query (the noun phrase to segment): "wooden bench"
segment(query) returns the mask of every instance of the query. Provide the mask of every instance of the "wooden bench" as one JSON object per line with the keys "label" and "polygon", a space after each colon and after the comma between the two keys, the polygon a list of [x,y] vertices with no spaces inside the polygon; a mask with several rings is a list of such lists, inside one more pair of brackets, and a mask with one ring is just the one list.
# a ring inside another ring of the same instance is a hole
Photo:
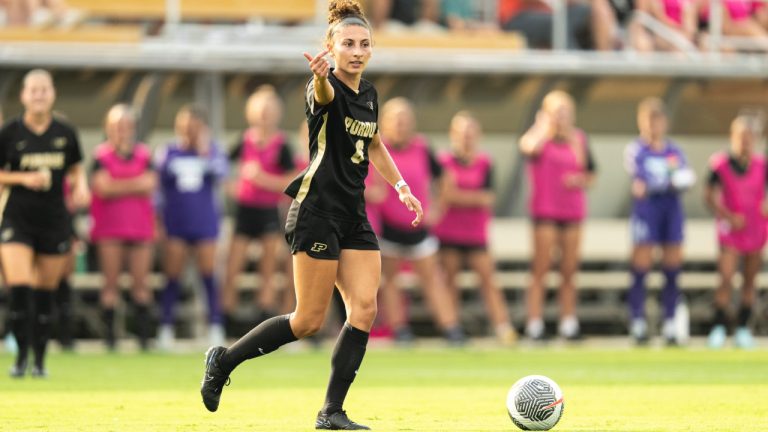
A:
{"label": "wooden bench", "polygon": [[0,28],[0,40],[7,42],[41,42],[64,43],[127,43],[134,44],[140,42],[143,36],[143,31],[140,26],[128,25],[82,25],[70,28],[30,28],[16,27]]}
{"label": "wooden bench", "polygon": [[[316,11],[316,0],[179,0],[181,20],[202,21],[243,21],[256,17],[268,20],[295,21],[302,21],[314,19]],[[68,0],[68,6],[83,11],[87,16],[117,20],[161,20],[165,18],[166,12],[166,0],[135,0],[116,2],[100,0]]]}

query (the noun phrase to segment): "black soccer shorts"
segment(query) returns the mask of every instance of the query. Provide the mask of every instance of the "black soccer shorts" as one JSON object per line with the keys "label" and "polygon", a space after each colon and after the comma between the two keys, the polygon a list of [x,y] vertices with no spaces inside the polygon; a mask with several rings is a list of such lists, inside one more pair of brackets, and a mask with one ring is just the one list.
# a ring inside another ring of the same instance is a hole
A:
{"label": "black soccer shorts", "polygon": [[360,221],[348,221],[320,215],[294,201],[289,210],[287,219],[285,236],[292,253],[303,252],[313,258],[319,259],[338,260],[342,249],[365,250],[379,250],[378,240],[368,220]]}

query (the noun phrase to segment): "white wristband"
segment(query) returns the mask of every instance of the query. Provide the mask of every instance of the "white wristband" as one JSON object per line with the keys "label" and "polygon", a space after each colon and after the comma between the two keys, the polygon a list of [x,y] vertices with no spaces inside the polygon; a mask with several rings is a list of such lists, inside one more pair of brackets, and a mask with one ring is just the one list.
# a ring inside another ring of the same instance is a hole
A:
{"label": "white wristband", "polygon": [[399,193],[401,188],[405,186],[408,186],[405,180],[401,179],[394,185],[394,189]]}

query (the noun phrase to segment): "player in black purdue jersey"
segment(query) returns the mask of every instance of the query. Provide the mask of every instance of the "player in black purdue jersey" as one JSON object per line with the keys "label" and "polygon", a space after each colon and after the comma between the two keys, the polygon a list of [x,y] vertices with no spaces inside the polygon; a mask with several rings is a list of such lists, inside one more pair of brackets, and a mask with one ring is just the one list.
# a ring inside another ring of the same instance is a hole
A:
{"label": "player in black purdue jersey", "polygon": [[[306,111],[310,130],[310,164],[287,188],[286,193],[294,198],[286,226],[286,235],[293,253],[297,304],[295,312],[266,320],[230,347],[214,347],[208,350],[201,392],[206,408],[213,412],[217,409],[222,390],[232,370],[245,360],[267,354],[288,343],[315,333],[323,323],[335,284],[342,294],[348,316],[332,355],[332,369],[324,405],[316,418],[315,429],[369,429],[350,420],[342,409],[343,402],[362,362],[370,329],[376,314],[376,296],[380,281],[381,263],[377,241],[365,214],[364,185],[370,161],[390,184],[398,189],[400,201],[417,214],[412,224],[417,225],[423,216],[420,203],[410,192],[379,137],[377,124],[378,104],[376,91],[368,81],[362,80],[362,74],[371,56],[371,29],[357,2],[350,0],[331,0],[326,49],[315,57],[305,53],[313,76],[307,87]],[[337,67],[333,69],[324,57],[329,52]]]}
{"label": "player in black purdue jersey", "polygon": [[81,162],[82,156],[79,140],[73,128],[56,119],[52,114],[55,92],[51,75],[45,70],[32,70],[24,78],[21,96],[24,113],[19,117],[9,120],[0,131],[0,184],[4,186],[2,200],[4,206],[0,228],[0,254],[6,282],[10,287],[10,318],[12,330],[19,346],[17,357],[10,373],[14,377],[23,377],[27,367],[27,352],[31,345],[34,355],[33,376],[46,377],[44,358],[50,332],[53,295],[65,270],[71,238],[70,214],[65,205],[63,189],[66,176],[72,183],[72,203],[78,207],[87,205],[90,195]]}

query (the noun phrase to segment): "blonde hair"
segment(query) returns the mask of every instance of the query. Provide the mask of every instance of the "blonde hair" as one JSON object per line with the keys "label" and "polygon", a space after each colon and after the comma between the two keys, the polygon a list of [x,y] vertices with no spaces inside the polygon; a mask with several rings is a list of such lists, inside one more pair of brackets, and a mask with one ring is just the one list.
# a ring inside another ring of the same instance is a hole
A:
{"label": "blonde hair", "polygon": [[651,114],[656,113],[666,116],[666,108],[665,104],[661,98],[655,97],[646,97],[640,101],[638,105],[637,112],[638,118],[641,118]]}
{"label": "blonde hair", "polygon": [[35,77],[42,77],[50,81],[50,82],[53,87],[53,78],[51,74],[48,70],[39,68],[31,70],[25,74],[22,83],[25,88],[29,80]]}
{"label": "blonde hair", "polygon": [[381,111],[381,116],[382,118],[386,116],[392,112],[400,110],[407,110],[413,114],[414,110],[413,106],[410,100],[401,96],[390,99],[382,106]]}
{"label": "blonde hair", "polygon": [[357,25],[366,28],[370,33],[372,29],[370,24],[364,14],[358,1],[354,0],[331,0],[329,3],[329,12],[328,21],[329,25],[326,36],[326,44],[332,44],[334,34],[341,28],[351,25]]}
{"label": "blonde hair", "polygon": [[202,105],[198,103],[190,103],[182,106],[177,113],[176,118],[183,114],[187,114],[194,119],[198,120],[207,126],[209,125],[209,118],[207,109]]}
{"label": "blonde hair", "polygon": [[117,119],[121,119],[127,116],[131,121],[136,122],[138,116],[135,109],[131,106],[127,104],[123,103],[118,104],[114,105],[107,111],[104,121],[105,127],[112,120]]}
{"label": "blonde hair", "polygon": [[571,95],[564,91],[560,90],[556,90],[548,93],[544,98],[541,106],[544,111],[549,112],[553,111],[555,107],[564,104],[568,105],[571,109],[575,109],[575,104],[574,100]]}
{"label": "blonde hair", "polygon": [[282,112],[282,100],[275,87],[269,84],[263,84],[256,88],[251,94],[248,98],[246,102],[246,107],[248,107],[252,104],[259,100],[264,99],[271,98],[277,105]]}

